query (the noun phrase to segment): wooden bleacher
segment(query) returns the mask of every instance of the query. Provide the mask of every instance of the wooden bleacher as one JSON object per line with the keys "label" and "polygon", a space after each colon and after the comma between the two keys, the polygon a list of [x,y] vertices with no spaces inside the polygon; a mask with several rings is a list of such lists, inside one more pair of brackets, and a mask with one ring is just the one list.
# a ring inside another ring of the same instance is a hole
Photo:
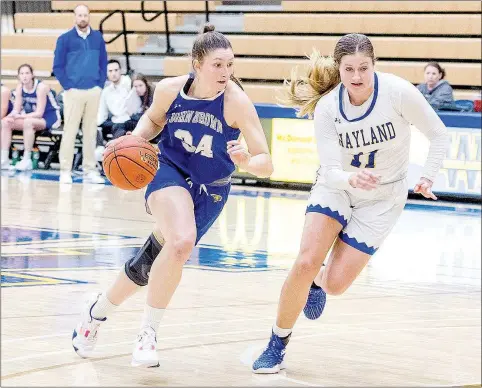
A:
{"label": "wooden bleacher", "polygon": [[436,14],[392,14],[388,15],[372,14],[304,14],[260,14],[245,14],[244,19],[244,28],[246,33],[275,33],[280,32],[280,25],[283,33],[312,34],[348,34],[354,31],[365,34],[390,35],[394,36],[407,34],[428,36],[433,35],[481,35],[481,20],[480,15],[464,14],[450,14],[446,15]]}
{"label": "wooden bleacher", "polygon": [[[280,81],[289,77],[293,67],[298,66],[301,70],[308,62],[302,59],[282,59],[260,58],[237,58],[235,65],[235,74],[241,78],[252,80],[257,79]],[[458,85],[465,85],[469,86],[474,85],[481,86],[480,64],[465,63],[441,62],[442,65],[450,75],[451,83]],[[380,71],[393,73],[407,79],[413,83],[418,83],[422,77],[423,69],[417,62],[402,62],[380,61],[376,65],[376,69]],[[166,76],[172,76],[184,74],[190,70],[191,62],[189,58],[181,57],[166,57],[164,61],[164,72]]]}
{"label": "wooden bleacher", "polygon": [[[21,47],[31,50],[49,50],[53,52],[55,48],[58,35],[46,35],[24,34],[14,34],[10,35],[2,35],[2,49],[8,49],[12,50]],[[128,35],[128,41],[129,51],[136,54],[141,46],[142,47],[148,37],[147,35],[136,34]],[[108,53],[123,53],[124,49],[123,39],[117,39],[116,41],[106,46]],[[104,34],[105,41],[110,39],[115,35],[111,34]]]}
{"label": "wooden bleacher", "polygon": [[[303,58],[315,47],[325,54],[331,53],[336,42],[342,34],[354,31],[365,33],[371,37],[378,59],[377,70],[396,73],[414,83],[420,83],[423,78],[423,67],[428,59],[438,60],[447,69],[447,79],[455,88],[455,97],[463,99],[472,98],[477,92],[469,89],[481,88],[481,30],[481,1],[434,2],[426,1],[281,1],[280,12],[275,13],[269,12],[247,13],[243,15],[244,31],[240,34],[226,34],[232,43],[235,54],[242,56],[236,59],[235,70],[237,76],[246,80],[243,85],[254,102],[272,103],[283,79],[289,77],[292,66],[302,66],[306,63]],[[85,1],[91,10],[91,25],[97,29],[100,21],[108,13],[118,8],[126,11],[127,27],[136,33],[128,36],[130,53],[134,55],[140,52],[149,36],[165,31],[164,17],[160,17],[154,22],[148,23],[141,19],[141,1]],[[10,51],[2,56],[2,68],[12,74],[21,63],[30,62],[40,75],[50,74],[57,35],[45,36],[18,33],[12,36],[2,36],[2,49],[14,50],[23,47],[28,50],[46,50],[43,55],[14,54]],[[63,30],[72,28],[71,14],[73,3],[69,1],[52,1],[52,14],[18,13],[15,17],[16,29],[40,29]],[[202,1],[169,1],[169,28],[171,32],[183,23],[183,16],[174,12],[191,12],[204,13],[206,4]],[[164,59],[164,76],[179,75],[189,70],[189,59],[169,56]],[[115,33],[121,30],[120,15],[115,15],[103,25],[106,32]],[[121,55],[124,49],[122,38],[107,46],[110,55]],[[145,10],[160,11],[164,9],[161,1],[145,1]],[[47,84],[59,92],[60,87],[55,79],[46,79]],[[221,1],[209,1],[209,11],[214,12]],[[16,80],[4,78],[4,84],[16,85]],[[106,35],[106,41],[113,35]]]}
{"label": "wooden bleacher", "polygon": [[[282,90],[282,80],[290,76],[292,66],[306,66],[305,56],[315,47],[324,54],[330,54],[341,35],[356,31],[370,36],[379,60],[376,65],[377,70],[394,73],[416,84],[423,81],[423,67],[429,59],[438,60],[447,72],[447,79],[454,87],[454,99],[473,99],[481,85],[481,1],[379,1],[282,1],[279,12],[262,11],[244,14],[242,18],[243,32],[236,34],[227,34],[236,55],[235,74],[242,79],[244,88],[254,103],[275,103]],[[14,76],[19,64],[28,63],[34,67],[36,75],[57,92],[63,90],[57,80],[49,76],[52,69],[54,47],[59,34],[73,27],[72,11],[74,3],[70,1],[51,1],[52,13],[16,13],[15,18],[16,34],[2,36],[2,57],[2,82],[13,90],[18,82]],[[110,12],[119,9],[126,11],[127,30],[135,33],[128,34],[129,51],[133,56],[142,53],[148,38],[166,32],[164,16],[159,17],[153,22],[145,22],[141,15],[141,1],[84,1],[91,11],[91,26],[97,30],[101,20]],[[186,12],[195,12],[201,15],[205,12],[205,1],[168,1],[168,27],[172,33],[187,20]],[[163,77],[183,74],[190,70],[190,60],[186,57],[166,56],[163,61]],[[36,143],[50,148],[49,163],[57,152],[61,136],[59,132],[48,136],[39,136]],[[117,13],[103,25],[106,41],[122,30],[121,16]],[[123,39],[119,39],[107,46],[109,55],[120,56],[124,51]],[[162,1],[145,1],[145,9],[152,12],[163,11]],[[213,12],[223,2],[209,1],[209,11]],[[15,134],[13,142],[21,147],[22,138]],[[46,30],[44,35],[30,30]],[[77,138],[76,147],[81,148],[81,142]]]}
{"label": "wooden bleacher", "polygon": [[301,12],[305,12],[308,10],[312,12],[383,12],[387,13],[396,12],[408,12],[412,13],[421,12],[432,12],[436,13],[457,12],[481,12],[481,1],[421,1],[417,0],[391,1],[384,0],[384,1],[292,1],[282,1],[282,7],[284,11]]}
{"label": "wooden bleacher", "polygon": [[[297,66],[301,69],[308,63],[305,59],[244,58],[236,58],[235,72],[241,79],[281,81],[289,77],[293,67]],[[451,84],[467,86],[481,86],[480,64],[472,63],[440,62],[450,76]],[[402,77],[413,83],[418,83],[422,76],[423,69],[418,62],[398,61],[378,61],[375,68],[380,71],[393,73]],[[3,68],[16,69],[23,63],[30,63],[36,71],[48,71],[52,69],[53,55],[2,55]],[[164,76],[175,76],[188,73],[191,68],[191,60],[186,57],[168,57],[164,57]]]}
{"label": "wooden bleacher", "polygon": [[[88,6],[91,12],[120,10],[129,11],[141,11],[141,1],[120,1],[116,2],[104,1],[83,1],[82,3]],[[168,8],[168,11],[192,11],[205,12],[205,1],[175,1],[169,0],[167,4]],[[72,1],[52,1],[51,4],[52,10],[57,11],[72,11],[74,5]],[[161,1],[145,1],[145,10],[154,11],[161,11],[164,9]],[[214,10],[216,1],[209,1],[208,6],[210,10]]]}
{"label": "wooden bleacher", "polygon": [[[73,28],[72,14],[68,16],[64,13],[17,13],[15,16],[15,25],[17,29],[50,29],[67,30]],[[151,22],[144,21],[140,13],[128,13],[126,16],[126,28],[131,31],[157,33],[166,31],[164,17],[159,17]],[[104,24],[102,29],[106,32],[118,32],[122,30],[121,14],[114,14]],[[99,29],[100,22],[108,13],[91,13],[90,18],[90,23],[93,29]],[[177,14],[168,14],[168,20],[170,28],[176,26]],[[147,14],[147,18],[153,16],[153,14]]]}
{"label": "wooden bleacher", "polygon": [[[417,37],[373,37],[371,40],[376,50],[377,58],[423,58],[463,60],[468,59],[481,60],[481,40],[470,38],[439,38]],[[303,57],[310,53],[315,46],[323,54],[332,54],[339,36],[282,36],[272,35],[256,37],[256,44],[253,44],[253,36],[231,35],[227,34],[236,55],[267,56],[296,56]]]}

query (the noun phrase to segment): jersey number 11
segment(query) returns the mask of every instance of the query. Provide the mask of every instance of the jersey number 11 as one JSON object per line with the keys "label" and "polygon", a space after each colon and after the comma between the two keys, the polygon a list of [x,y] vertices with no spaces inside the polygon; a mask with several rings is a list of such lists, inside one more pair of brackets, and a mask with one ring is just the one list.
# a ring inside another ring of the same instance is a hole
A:
{"label": "jersey number 11", "polygon": [[[375,166],[375,155],[377,151],[376,149],[368,154],[367,163],[368,164],[365,164],[364,168],[374,168]],[[362,163],[361,164],[360,157],[365,154],[361,151],[360,153],[353,155],[353,159],[351,163],[351,165],[358,168],[361,167]]]}

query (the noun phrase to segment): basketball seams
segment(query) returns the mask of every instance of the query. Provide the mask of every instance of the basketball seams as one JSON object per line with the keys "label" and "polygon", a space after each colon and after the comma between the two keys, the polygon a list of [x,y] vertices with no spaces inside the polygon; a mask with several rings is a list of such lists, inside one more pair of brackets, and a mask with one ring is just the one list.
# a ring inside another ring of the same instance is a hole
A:
{"label": "basketball seams", "polygon": [[125,155],[120,155],[115,158],[124,158],[135,164],[144,170],[148,173],[153,177],[155,176],[155,173],[153,173],[148,170],[142,165],[136,162],[136,161]]}
{"label": "basketball seams", "polygon": [[127,182],[133,187],[137,189],[139,189],[140,188],[131,183],[129,179],[126,176],[122,170],[117,159],[117,156],[116,149],[114,146],[114,158],[116,162],[120,172],[124,177],[126,181]]}
{"label": "basketball seams", "polygon": [[154,152],[157,156],[157,153],[154,148],[155,147],[144,147],[144,146],[130,145],[132,146],[128,146],[120,148],[120,150],[132,148],[143,149],[145,149]]}
{"label": "basketball seams", "polygon": [[[158,166],[158,154],[154,146],[147,142],[137,140],[136,137],[126,137],[119,141],[114,141],[104,152],[105,156],[103,165],[107,176],[115,186],[125,190],[137,190],[146,186],[146,181],[149,182],[153,180],[157,172]],[[115,170],[111,164],[115,158],[118,171]],[[121,158],[127,159],[121,162]]]}

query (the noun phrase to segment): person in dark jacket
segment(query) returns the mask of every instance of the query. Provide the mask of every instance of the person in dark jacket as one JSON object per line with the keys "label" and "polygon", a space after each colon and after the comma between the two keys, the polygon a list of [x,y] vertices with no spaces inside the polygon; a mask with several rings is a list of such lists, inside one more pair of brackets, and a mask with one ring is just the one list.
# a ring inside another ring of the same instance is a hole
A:
{"label": "person in dark jacket", "polygon": [[435,109],[440,109],[440,108],[454,105],[453,89],[448,82],[444,79],[446,74],[444,69],[436,62],[429,62],[425,67],[424,77],[425,83],[420,84],[417,86],[418,90],[422,93],[431,106]]}
{"label": "person in dark jacket", "polygon": [[94,30],[89,26],[89,8],[82,4],[75,6],[75,27],[58,37],[55,51],[53,73],[64,89],[64,132],[59,153],[61,173],[60,178],[60,183],[73,183],[71,174],[74,151],[75,140],[80,123],[82,120],[83,144],[83,171],[85,175],[85,180],[94,183],[105,183],[96,169],[95,153],[97,129],[96,120],[101,92],[106,80],[107,70],[107,55],[105,42],[100,31]]}

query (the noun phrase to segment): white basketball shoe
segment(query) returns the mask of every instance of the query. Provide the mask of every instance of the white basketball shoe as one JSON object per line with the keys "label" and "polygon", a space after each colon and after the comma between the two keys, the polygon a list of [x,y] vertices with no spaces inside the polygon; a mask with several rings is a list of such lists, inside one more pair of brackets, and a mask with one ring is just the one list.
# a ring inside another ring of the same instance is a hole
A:
{"label": "white basketball shoe", "polygon": [[137,367],[159,367],[159,361],[157,353],[157,345],[156,334],[154,330],[150,327],[143,327],[139,333],[135,344],[133,352],[131,365]]}
{"label": "white basketball shoe", "polygon": [[84,308],[81,314],[81,320],[73,331],[72,340],[72,344],[75,351],[80,357],[85,358],[90,357],[96,345],[98,330],[101,323],[104,322],[107,318],[101,320],[93,318],[91,314],[93,306],[96,304],[101,293],[91,295],[86,301]]}

